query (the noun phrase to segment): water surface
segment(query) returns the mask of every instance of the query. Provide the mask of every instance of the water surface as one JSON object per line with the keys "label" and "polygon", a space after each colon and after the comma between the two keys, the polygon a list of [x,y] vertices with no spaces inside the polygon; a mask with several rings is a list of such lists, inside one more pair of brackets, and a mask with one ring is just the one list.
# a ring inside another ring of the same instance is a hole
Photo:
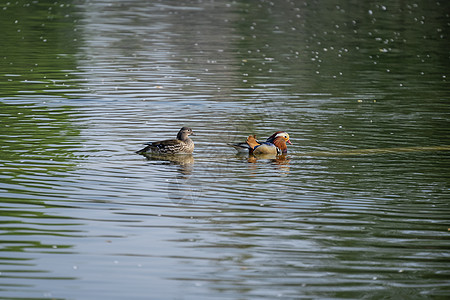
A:
{"label": "water surface", "polygon": [[[449,66],[448,38],[450,6],[445,2],[409,1],[386,3],[372,1],[361,3],[262,1],[158,1],[154,3],[97,1],[61,3],[50,1],[29,2],[21,1],[1,4],[2,45],[0,49],[1,179],[0,188],[2,233],[0,263],[2,299],[228,299],[446,298],[450,295],[449,234]],[[227,143],[243,141],[250,133],[264,138],[279,130],[287,130],[293,143],[286,157],[259,159],[237,154]],[[181,126],[191,126],[196,133],[194,155],[179,158],[157,157],[146,158],[134,153],[145,142],[174,137]]]}

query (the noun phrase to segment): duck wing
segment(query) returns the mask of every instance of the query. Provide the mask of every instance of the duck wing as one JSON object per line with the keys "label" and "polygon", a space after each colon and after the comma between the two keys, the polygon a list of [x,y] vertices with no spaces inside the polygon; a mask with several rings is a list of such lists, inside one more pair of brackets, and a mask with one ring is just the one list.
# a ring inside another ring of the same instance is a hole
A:
{"label": "duck wing", "polygon": [[254,148],[253,154],[261,154],[276,155],[281,153],[280,149],[272,143],[268,142],[264,142]]}
{"label": "duck wing", "polygon": [[184,141],[179,140],[176,139],[172,140],[168,140],[156,142],[154,142],[149,145],[152,149],[153,151],[157,151],[163,153],[176,153],[180,151],[185,145]]}
{"label": "duck wing", "polygon": [[183,149],[184,146],[185,148],[185,143],[182,141],[175,139],[171,139],[173,140],[167,140],[155,142],[151,142],[145,143],[146,147],[136,152],[136,153],[141,154],[149,152],[170,153],[176,153]]}

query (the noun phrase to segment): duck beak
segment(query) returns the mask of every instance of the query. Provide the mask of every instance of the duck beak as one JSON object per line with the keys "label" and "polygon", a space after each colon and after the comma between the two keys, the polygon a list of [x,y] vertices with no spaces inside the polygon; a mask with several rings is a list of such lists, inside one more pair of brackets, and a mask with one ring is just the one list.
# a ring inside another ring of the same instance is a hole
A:
{"label": "duck beak", "polygon": [[292,141],[291,143],[290,138],[287,142],[287,143],[292,145]]}
{"label": "duck beak", "polygon": [[196,136],[194,135],[196,135],[193,131],[190,135]]}

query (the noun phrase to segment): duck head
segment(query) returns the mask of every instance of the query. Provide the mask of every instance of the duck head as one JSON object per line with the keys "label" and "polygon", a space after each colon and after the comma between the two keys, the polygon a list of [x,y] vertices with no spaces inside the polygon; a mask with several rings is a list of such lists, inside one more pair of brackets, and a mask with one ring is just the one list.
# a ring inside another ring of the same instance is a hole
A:
{"label": "duck head", "polygon": [[286,143],[291,144],[293,144],[291,143],[289,135],[285,132],[281,132],[277,134],[276,135],[272,142],[276,147],[280,149],[283,154],[287,153],[287,147]]}
{"label": "duck head", "polygon": [[187,137],[190,135],[195,135],[192,129],[188,127],[182,127],[178,133],[177,135],[177,139],[183,141],[189,138]]}
{"label": "duck head", "polygon": [[274,142],[275,139],[280,137],[284,139],[285,143],[292,144],[292,142],[290,140],[289,134],[287,132],[281,131],[277,131],[271,136],[267,139],[267,142],[275,143]]}

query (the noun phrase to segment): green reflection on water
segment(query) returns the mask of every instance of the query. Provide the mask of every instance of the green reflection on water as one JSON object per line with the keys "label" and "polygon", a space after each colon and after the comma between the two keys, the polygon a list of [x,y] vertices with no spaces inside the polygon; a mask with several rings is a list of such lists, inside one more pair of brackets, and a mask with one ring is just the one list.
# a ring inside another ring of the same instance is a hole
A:
{"label": "green reflection on water", "polygon": [[[0,203],[2,232],[2,236],[13,236],[14,240],[10,241],[3,239],[3,251],[10,253],[26,251],[30,248],[38,248],[44,251],[51,248],[54,253],[72,247],[68,245],[59,245],[54,249],[55,245],[47,243],[42,240],[47,236],[73,236],[78,230],[70,228],[77,224],[69,224],[71,219],[63,215],[55,216],[46,210],[60,206],[51,200],[60,200],[60,196],[52,190],[53,186],[62,180],[70,170],[75,168],[77,158],[73,153],[74,147],[80,142],[73,139],[81,132],[70,122],[71,114],[70,109],[65,107],[53,108],[38,105],[12,104],[7,104],[0,102],[0,126],[4,129],[0,134],[0,168],[1,176]],[[34,241],[34,236],[39,236],[40,242]]]}
{"label": "green reflection on water", "polygon": [[0,97],[9,100],[0,102],[1,125],[4,129],[0,135],[2,145],[0,156],[7,166],[13,165],[14,172],[31,173],[33,168],[21,168],[19,162],[24,159],[34,159],[40,161],[35,169],[50,171],[55,169],[60,169],[61,165],[57,164],[57,160],[67,161],[73,157],[70,150],[70,140],[79,135],[79,131],[70,123],[72,109],[68,106],[50,107],[45,103],[60,97],[67,98],[67,90],[76,88],[73,82],[77,75],[71,75],[76,68],[76,60],[74,55],[78,52],[78,39],[75,25],[77,21],[77,14],[73,6],[69,3],[60,3],[52,1],[14,1],[0,5],[0,19],[2,47],[0,47]]}
{"label": "green reflection on water", "polygon": [[69,3],[65,4],[52,1],[13,1],[0,5],[0,25],[2,29],[0,35],[1,40],[0,55],[0,97],[13,97],[20,94],[25,95],[31,94],[65,96],[68,89],[72,90],[77,88],[71,83],[77,78],[73,71],[76,67],[75,55],[78,51],[78,34],[75,27],[77,16],[73,6]]}
{"label": "green reflection on water", "polygon": [[55,216],[48,210],[59,206],[50,200],[60,200],[58,194],[52,191],[54,184],[61,181],[69,171],[74,169],[77,157],[73,153],[79,142],[80,129],[72,124],[73,116],[72,108],[66,105],[56,105],[49,103],[56,100],[69,98],[68,91],[77,90],[75,72],[77,63],[75,57],[78,50],[78,35],[76,31],[77,13],[71,4],[52,1],[11,1],[0,4],[1,45],[0,50],[0,129],[0,170],[1,174],[0,199],[2,233],[1,250],[3,254],[1,265],[10,265],[11,270],[2,270],[4,278],[8,278],[16,272],[41,272],[33,270],[34,263],[21,264],[19,256],[31,250],[43,253],[66,253],[71,246],[60,242],[54,243],[48,240],[55,236],[73,237],[77,231],[68,216]]}
{"label": "green reflection on water", "polygon": [[0,124],[5,129],[0,135],[0,139],[2,146],[0,151],[2,159],[11,161],[17,158],[29,158],[50,159],[54,160],[57,158],[64,159],[73,158],[73,154],[70,151],[71,146],[70,139],[79,135],[79,129],[74,126],[70,123],[71,113],[70,107],[60,107],[57,109],[50,109],[43,106],[6,104],[0,102],[1,119]]}

